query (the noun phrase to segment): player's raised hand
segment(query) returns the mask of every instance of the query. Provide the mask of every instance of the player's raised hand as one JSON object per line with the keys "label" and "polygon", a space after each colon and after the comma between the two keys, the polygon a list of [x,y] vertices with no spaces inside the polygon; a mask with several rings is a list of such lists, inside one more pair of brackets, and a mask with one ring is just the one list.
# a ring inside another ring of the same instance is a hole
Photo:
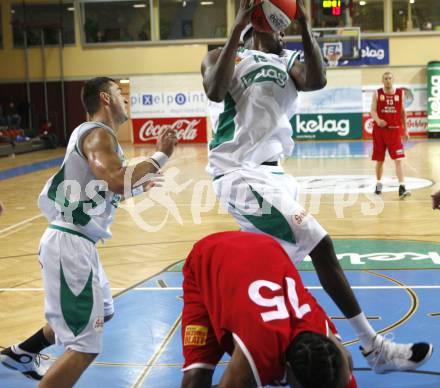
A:
{"label": "player's raised hand", "polygon": [[261,5],[266,1],[264,0],[257,4],[254,4],[254,0],[241,0],[239,8],[234,24],[242,29],[244,29],[251,21],[251,17],[253,12],[257,7],[261,7]]}
{"label": "player's raised hand", "polygon": [[306,21],[308,20],[306,8],[304,1],[305,0],[296,0],[297,8],[295,19],[299,20],[300,21]]}
{"label": "player's raised hand", "polygon": [[432,203],[432,207],[434,210],[439,209],[440,209],[440,190],[435,193],[431,195]]}
{"label": "player's raised hand", "polygon": [[176,131],[171,127],[167,127],[169,128],[164,129],[159,133],[157,142],[156,147],[157,150],[164,153],[169,157],[171,156],[178,142],[176,135]]}

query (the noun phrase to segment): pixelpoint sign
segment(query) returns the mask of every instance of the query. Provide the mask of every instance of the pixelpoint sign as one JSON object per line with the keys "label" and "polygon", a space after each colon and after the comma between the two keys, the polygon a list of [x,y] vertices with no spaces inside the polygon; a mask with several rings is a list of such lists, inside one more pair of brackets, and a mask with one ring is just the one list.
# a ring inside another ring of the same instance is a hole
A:
{"label": "pixelpoint sign", "polygon": [[137,106],[143,106],[164,105],[168,106],[173,105],[177,105],[181,106],[190,103],[206,103],[206,97],[205,93],[201,92],[177,92],[175,93],[152,93],[132,94],[130,98],[131,98],[131,105],[134,109]]}

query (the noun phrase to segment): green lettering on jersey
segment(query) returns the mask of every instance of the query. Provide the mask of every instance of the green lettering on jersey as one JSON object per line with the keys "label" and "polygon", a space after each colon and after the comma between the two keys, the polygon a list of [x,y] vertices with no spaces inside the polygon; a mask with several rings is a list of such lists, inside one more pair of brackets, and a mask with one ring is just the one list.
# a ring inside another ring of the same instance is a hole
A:
{"label": "green lettering on jersey", "polygon": [[268,62],[268,59],[265,57],[261,55],[255,55],[253,56],[255,61],[256,62],[258,63],[263,62]]}
{"label": "green lettering on jersey", "polygon": [[220,115],[218,124],[216,129],[213,134],[213,138],[209,145],[209,149],[211,150],[223,143],[233,139],[235,132],[235,122],[234,120],[237,113],[235,108],[236,104],[231,95],[227,93],[224,100],[224,111]]}
{"label": "green lettering on jersey", "polygon": [[253,83],[262,82],[273,82],[283,88],[286,86],[288,78],[288,74],[284,71],[274,66],[270,65],[266,65],[259,68],[248,73],[241,78],[243,84],[246,88]]}

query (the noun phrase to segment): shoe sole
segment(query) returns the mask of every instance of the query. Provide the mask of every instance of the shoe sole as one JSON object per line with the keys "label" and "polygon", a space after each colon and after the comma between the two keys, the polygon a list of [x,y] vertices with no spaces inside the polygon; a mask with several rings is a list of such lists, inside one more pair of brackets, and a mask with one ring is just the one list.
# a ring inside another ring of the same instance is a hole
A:
{"label": "shoe sole", "polygon": [[375,371],[372,369],[376,374],[388,374],[393,372],[410,371],[415,370],[422,366],[423,365],[428,361],[429,361],[433,353],[433,347],[430,343],[430,347],[424,359],[419,362],[411,368],[403,369],[394,369],[379,371]]}
{"label": "shoe sole", "polygon": [[[7,368],[21,373],[28,378],[34,380],[41,380],[43,376],[40,376],[39,374],[34,371],[22,371],[14,365],[12,363],[8,363],[8,359],[7,361],[4,356],[0,358],[0,360],[1,364]],[[15,360],[14,363],[16,363]]]}

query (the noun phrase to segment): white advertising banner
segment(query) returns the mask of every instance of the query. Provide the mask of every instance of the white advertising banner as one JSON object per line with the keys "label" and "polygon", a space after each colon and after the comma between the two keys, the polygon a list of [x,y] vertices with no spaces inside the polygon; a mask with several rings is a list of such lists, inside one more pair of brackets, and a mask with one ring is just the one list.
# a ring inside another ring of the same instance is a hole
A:
{"label": "white advertising banner", "polygon": [[197,73],[189,74],[175,74],[157,75],[133,77],[130,78],[130,92],[131,118],[142,118],[153,117],[158,118],[175,117],[179,118],[190,117],[207,117],[207,99],[203,87],[201,74]]}

